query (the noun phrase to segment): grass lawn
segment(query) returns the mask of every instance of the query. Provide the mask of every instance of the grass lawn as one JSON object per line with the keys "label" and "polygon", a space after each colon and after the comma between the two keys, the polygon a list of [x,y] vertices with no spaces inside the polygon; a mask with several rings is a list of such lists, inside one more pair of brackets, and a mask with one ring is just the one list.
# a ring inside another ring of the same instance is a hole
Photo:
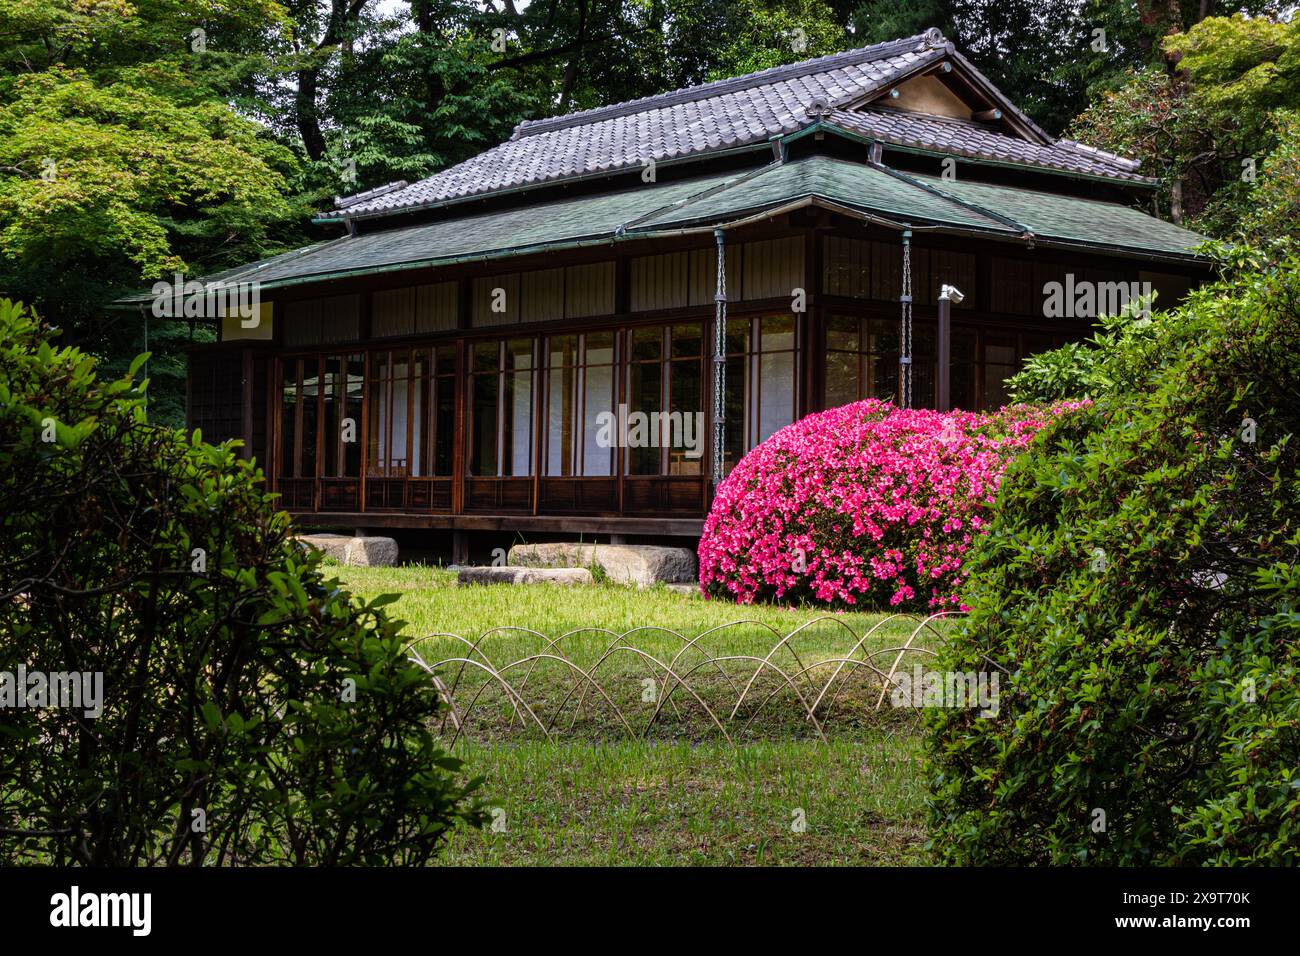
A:
{"label": "grass lawn", "polygon": [[[398,593],[401,599],[390,608],[427,664],[448,660],[437,672],[455,692],[460,733],[450,719],[439,729],[475,772],[487,777],[482,794],[497,809],[494,829],[457,831],[441,860],[449,864],[827,865],[924,863],[924,786],[919,772],[920,740],[914,711],[876,708],[882,682],[866,668],[838,664],[873,626],[882,624],[855,656],[876,652],[874,666],[887,671],[916,625],[877,614],[851,613],[829,616],[822,611],[742,607],[660,589],[639,592],[610,584],[571,589],[544,585],[458,588],[447,570],[417,566],[384,569],[335,566],[331,571],[359,596]],[[486,670],[453,659],[487,660],[519,694],[515,704]],[[839,666],[841,671],[810,723],[806,710]],[[801,625],[808,626],[773,654],[773,646]],[[934,635],[922,633],[912,646],[933,646]],[[924,660],[912,653],[902,667]]]}

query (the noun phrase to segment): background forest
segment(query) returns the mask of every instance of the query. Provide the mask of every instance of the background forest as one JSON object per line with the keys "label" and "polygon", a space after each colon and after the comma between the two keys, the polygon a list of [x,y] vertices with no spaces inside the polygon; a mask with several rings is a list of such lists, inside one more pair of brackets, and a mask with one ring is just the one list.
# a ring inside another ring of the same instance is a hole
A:
{"label": "background forest", "polygon": [[[939,28],[1047,131],[1141,158],[1148,174],[1161,176],[1157,214],[1219,238],[1269,243],[1296,231],[1300,145],[1300,34],[1277,4],[1250,2],[1234,8],[1206,0],[410,0],[0,0],[0,293],[29,303],[61,329],[64,341],[100,356],[108,375],[147,347],[140,316],[104,308],[111,299],[177,270],[197,277],[322,238],[310,218],[334,197],[401,179],[417,180],[505,139],[520,120],[607,104]],[[183,422],[184,347],[211,330],[156,319],[149,322],[151,416],[172,425]]]}

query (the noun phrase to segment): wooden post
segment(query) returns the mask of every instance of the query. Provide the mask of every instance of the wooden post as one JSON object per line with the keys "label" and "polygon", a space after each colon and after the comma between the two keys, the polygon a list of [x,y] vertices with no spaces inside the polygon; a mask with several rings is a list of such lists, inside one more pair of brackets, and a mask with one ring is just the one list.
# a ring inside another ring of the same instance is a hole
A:
{"label": "wooden post", "polygon": [[241,361],[241,436],[243,443],[239,453],[242,459],[247,460],[252,457],[253,445],[253,358],[251,350],[243,349],[240,356]]}
{"label": "wooden post", "polygon": [[452,563],[456,565],[467,565],[470,559],[468,541],[468,533],[462,530],[457,529],[452,531]]}
{"label": "wooden post", "polygon": [[938,302],[937,337],[937,381],[938,385],[937,408],[939,412],[950,412],[950,353],[951,335],[950,331],[951,319],[951,304],[948,298],[941,296]]}
{"label": "wooden post", "polygon": [[956,287],[944,284],[941,288],[938,303],[937,336],[937,353],[936,357],[938,393],[936,407],[939,412],[951,411],[950,390],[951,336],[951,307],[954,302],[959,303],[963,300],[964,296]]}

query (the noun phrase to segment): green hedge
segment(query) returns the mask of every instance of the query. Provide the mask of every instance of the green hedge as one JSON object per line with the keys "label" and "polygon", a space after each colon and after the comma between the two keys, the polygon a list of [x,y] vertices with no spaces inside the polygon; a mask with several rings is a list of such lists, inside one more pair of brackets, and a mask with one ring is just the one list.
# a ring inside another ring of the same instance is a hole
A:
{"label": "green hedge", "polygon": [[84,708],[0,707],[0,863],[169,864],[382,864],[426,862],[456,821],[482,822],[458,763],[439,749],[427,726],[439,707],[427,674],[408,663],[396,623],[375,603],[358,603],[322,575],[316,556],[300,549],[254,465],[240,460],[231,444],[216,447],[145,422],[142,389],[127,378],[101,383],[86,355],[45,344],[45,330],[19,306],[0,300],[0,671],[35,670],[102,675],[103,713],[87,716]]}
{"label": "green hedge", "polygon": [[1096,403],[1051,425],[1009,469],[1003,481],[990,530],[972,554],[968,625],[937,665],[941,670],[998,670],[1000,682],[999,716],[989,720],[965,710],[930,711],[931,834],[937,859],[954,863],[1232,864],[1300,862],[1300,623],[1298,430],[1300,417],[1300,262],[1292,259],[1262,271],[1241,262],[1233,279],[1197,293],[1179,313],[1156,316],[1157,331],[1101,359],[1113,388],[1094,396]]}

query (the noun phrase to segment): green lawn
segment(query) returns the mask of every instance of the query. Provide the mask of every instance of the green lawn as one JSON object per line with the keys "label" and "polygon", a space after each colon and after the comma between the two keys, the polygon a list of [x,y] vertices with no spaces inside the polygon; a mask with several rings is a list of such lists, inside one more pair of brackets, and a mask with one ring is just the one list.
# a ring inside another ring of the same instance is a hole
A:
{"label": "green lawn", "polygon": [[[885,615],[742,607],[660,589],[640,592],[610,584],[571,589],[544,585],[457,588],[449,571],[409,565],[390,569],[335,567],[331,571],[360,596],[397,592],[401,599],[390,608],[427,664],[463,657],[489,661],[520,695],[516,705],[484,669],[453,661],[437,669],[445,685],[455,688],[460,734],[449,718],[439,729],[475,772],[487,776],[483,794],[496,809],[495,828],[455,833],[442,860],[454,864],[871,864],[924,862],[924,787],[919,772],[919,736],[914,711],[877,708],[881,683],[868,669],[845,665],[816,711],[819,727],[807,720],[806,710],[856,644]],[[899,647],[916,625],[897,620],[884,623],[855,656]],[[802,624],[807,627],[773,655],[773,645]],[[895,651],[871,658],[878,668],[889,670]],[[933,647],[934,635],[925,632],[912,645]],[[663,670],[670,663],[681,684]],[[924,659],[913,653],[904,666]]]}

